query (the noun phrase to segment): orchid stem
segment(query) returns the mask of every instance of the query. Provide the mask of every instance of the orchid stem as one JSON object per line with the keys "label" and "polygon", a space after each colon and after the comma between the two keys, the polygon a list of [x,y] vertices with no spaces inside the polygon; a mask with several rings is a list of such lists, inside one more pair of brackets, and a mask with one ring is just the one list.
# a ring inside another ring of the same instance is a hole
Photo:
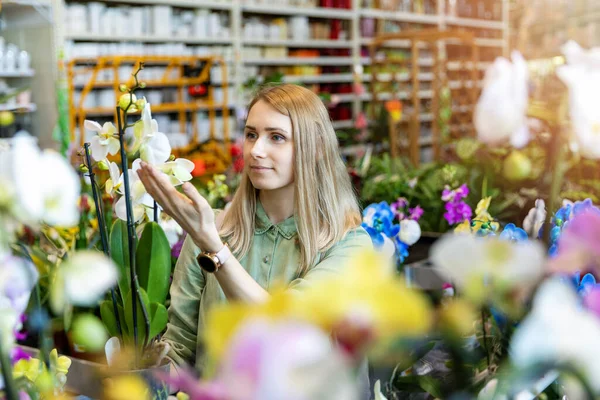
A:
{"label": "orchid stem", "polygon": [[[106,221],[104,219],[104,213],[96,182],[90,155],[89,143],[84,143],[84,147],[88,171],[88,175],[90,179],[92,188],[92,193],[95,205],[99,231],[100,235],[102,250],[105,255],[110,259],[110,250],[108,242],[108,237],[106,225]],[[123,338],[122,328],[120,321],[120,317],[116,298],[115,289],[111,287],[111,296],[116,322],[119,338],[122,342]]]}
{"label": "orchid stem", "polygon": [[123,172],[128,234],[129,259],[130,269],[130,279],[132,306],[133,334],[136,365],[139,365],[140,356],[138,342],[137,303],[139,301],[146,329],[143,346],[147,345],[147,337],[150,331],[150,322],[147,311],[141,296],[136,269],[135,255],[136,245],[135,246],[136,237],[131,200],[127,156],[125,150],[125,142],[124,138],[127,121],[127,113],[129,109],[133,104],[132,100],[133,92],[139,85],[137,79],[137,75],[143,67],[143,63],[141,63],[138,69],[134,74],[136,84],[135,88],[130,91],[130,102],[124,110],[121,110],[119,106],[116,107],[119,135],[120,147],[121,165]]}
{"label": "orchid stem", "polygon": [[156,201],[154,201],[153,204],[153,220],[158,223],[158,206]]}

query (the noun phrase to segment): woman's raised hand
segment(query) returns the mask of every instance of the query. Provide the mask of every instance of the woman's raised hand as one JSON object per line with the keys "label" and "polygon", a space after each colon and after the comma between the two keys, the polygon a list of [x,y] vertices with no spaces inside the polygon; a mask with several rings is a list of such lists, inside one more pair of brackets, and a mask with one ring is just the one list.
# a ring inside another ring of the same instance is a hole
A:
{"label": "woman's raised hand", "polygon": [[210,205],[191,183],[187,182],[182,185],[183,195],[175,188],[167,176],[148,163],[142,162],[141,167],[137,172],[139,177],[148,193],[163,209],[173,219],[190,235],[198,247],[205,251],[215,252],[221,249],[222,245],[215,223],[214,213]]}

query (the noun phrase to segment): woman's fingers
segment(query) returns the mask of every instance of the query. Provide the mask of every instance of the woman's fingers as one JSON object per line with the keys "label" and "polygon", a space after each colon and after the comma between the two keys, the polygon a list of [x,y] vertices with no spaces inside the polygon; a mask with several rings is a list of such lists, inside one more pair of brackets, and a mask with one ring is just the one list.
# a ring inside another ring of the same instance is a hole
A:
{"label": "woman's fingers", "polygon": [[204,198],[192,184],[187,182],[182,185],[183,190],[185,194],[191,201],[196,207],[199,211],[202,210],[210,209],[210,206],[206,199]]}

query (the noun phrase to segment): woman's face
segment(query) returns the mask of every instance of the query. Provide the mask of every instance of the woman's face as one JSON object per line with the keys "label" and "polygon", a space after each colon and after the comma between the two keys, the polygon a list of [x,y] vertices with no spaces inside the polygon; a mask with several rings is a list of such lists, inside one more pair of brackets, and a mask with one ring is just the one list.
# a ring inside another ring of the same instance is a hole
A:
{"label": "woman's face", "polygon": [[275,190],[293,187],[294,179],[293,167],[294,163],[294,153],[292,123],[290,118],[280,113],[266,102],[259,100],[250,108],[245,127],[243,153],[245,168],[254,187],[259,190]]}

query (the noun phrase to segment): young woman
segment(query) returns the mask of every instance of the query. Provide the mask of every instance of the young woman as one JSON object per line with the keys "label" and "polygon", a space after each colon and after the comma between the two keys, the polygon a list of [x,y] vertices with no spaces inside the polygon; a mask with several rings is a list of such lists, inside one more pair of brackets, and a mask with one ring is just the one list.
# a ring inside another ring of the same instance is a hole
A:
{"label": "young woman", "polygon": [[268,290],[283,280],[291,290],[301,290],[322,277],[342,272],[345,261],[354,250],[372,246],[370,236],[360,227],[361,214],[344,164],[339,155],[337,139],[326,108],[317,95],[304,87],[288,84],[263,89],[250,104],[244,134],[243,156],[245,168],[240,186],[226,212],[214,212],[206,201],[189,182],[183,185],[182,195],[151,165],[143,165],[139,174],[148,192],[182,227],[188,234],[176,266],[170,293],[169,323],[163,338],[171,347],[169,356],[176,365],[196,363],[199,369],[202,365],[201,344],[198,339],[208,310],[217,303],[229,300],[261,302],[269,298]]}

